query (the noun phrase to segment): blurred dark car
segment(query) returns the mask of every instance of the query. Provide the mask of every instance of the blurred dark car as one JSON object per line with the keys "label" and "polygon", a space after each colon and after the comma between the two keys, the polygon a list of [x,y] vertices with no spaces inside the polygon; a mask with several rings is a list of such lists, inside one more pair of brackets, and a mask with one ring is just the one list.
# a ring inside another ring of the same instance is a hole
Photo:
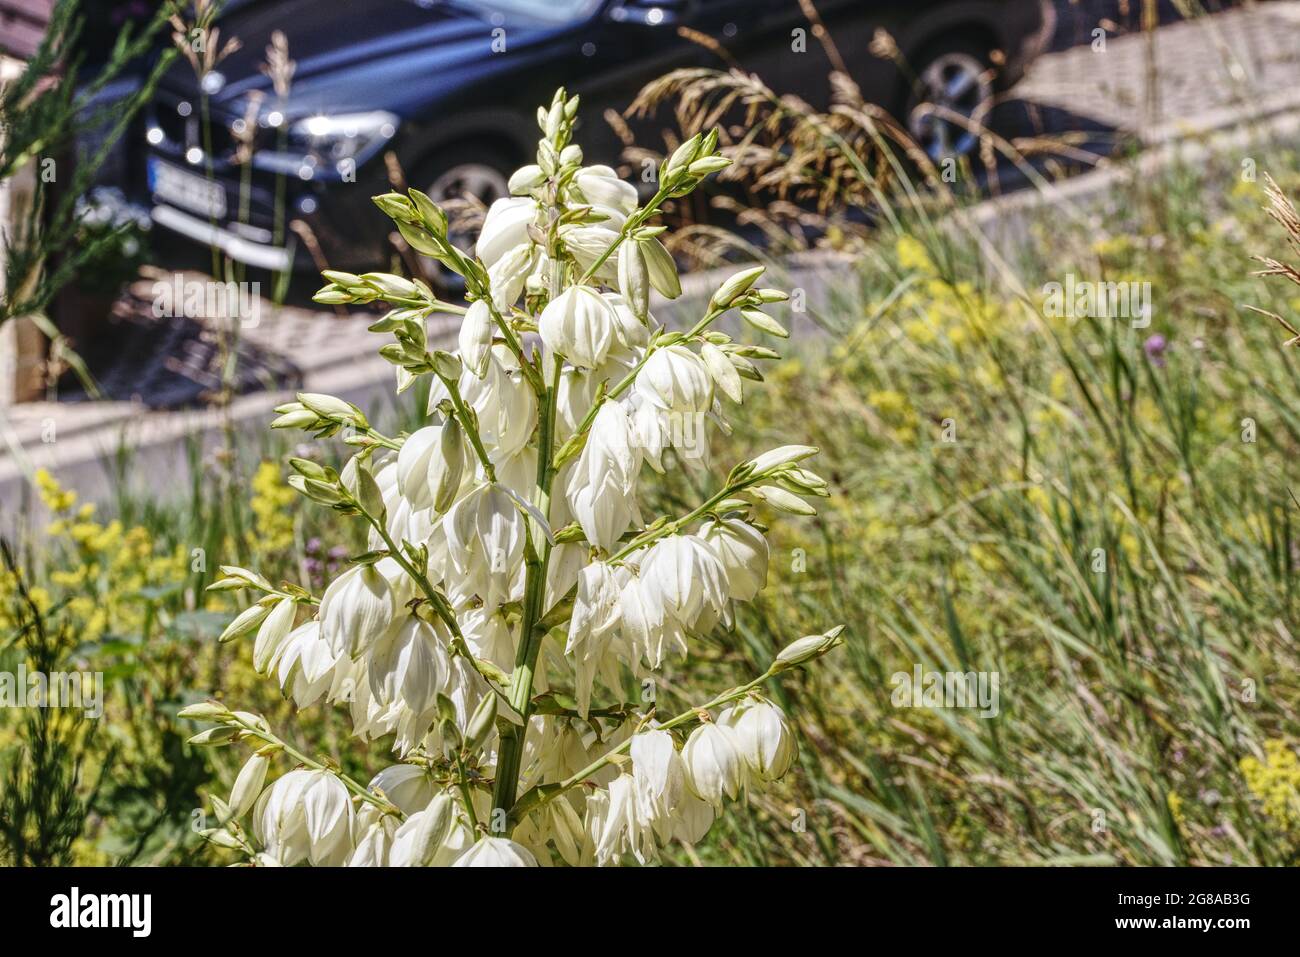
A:
{"label": "blurred dark car", "polygon": [[[184,61],[165,76],[146,119],[147,192],[156,224],[204,245],[214,242],[234,259],[262,268],[312,267],[292,235],[275,226],[286,218],[305,220],[334,268],[363,269],[384,261],[388,224],[368,198],[389,188],[384,153],[394,151],[409,183],[439,200],[469,193],[488,203],[505,193],[508,173],[531,159],[537,141],[536,110],[560,85],[583,96],[581,140],[587,162],[617,163],[621,146],[603,115],[608,108],[623,110],[645,83],[676,67],[724,65],[715,54],[677,32],[683,26],[718,39],[745,69],[758,74],[780,92],[797,94],[816,106],[828,99],[828,62],[795,0],[234,0],[220,20],[222,37],[238,37],[243,46],[206,78],[211,140],[205,141],[197,79]],[[1047,39],[1050,11],[1039,0],[818,0],[818,10],[865,96],[901,116],[920,98],[968,115],[998,87],[1012,84]],[[275,30],[284,32],[297,67],[289,97],[280,100],[262,69],[266,48]],[[911,124],[918,139],[936,158],[971,148],[969,136],[930,117]],[[879,27],[889,30],[912,72],[868,51]],[[246,203],[241,202],[242,168],[235,163],[240,133],[254,142]],[[277,218],[277,174],[289,178]],[[209,147],[216,184],[205,178]],[[249,95],[265,97],[250,115]]]}

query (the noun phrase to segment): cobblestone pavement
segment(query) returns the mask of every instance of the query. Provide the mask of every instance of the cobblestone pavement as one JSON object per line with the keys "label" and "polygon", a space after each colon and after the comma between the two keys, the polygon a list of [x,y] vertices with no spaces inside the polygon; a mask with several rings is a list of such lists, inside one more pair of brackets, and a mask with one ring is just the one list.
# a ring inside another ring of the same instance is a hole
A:
{"label": "cobblestone pavement", "polygon": [[1095,43],[1092,30],[1111,14],[1105,8],[1119,6],[1113,2],[1075,5],[1059,1],[1055,51],[1041,57],[1014,91],[1016,99],[1061,110],[1070,115],[1153,144],[1177,134],[1210,127],[1300,103],[1300,2],[1277,0],[1225,11],[1190,21],[1166,22],[1149,36],[1136,29],[1135,18],[1118,16],[1115,25],[1133,27],[1108,34]]}

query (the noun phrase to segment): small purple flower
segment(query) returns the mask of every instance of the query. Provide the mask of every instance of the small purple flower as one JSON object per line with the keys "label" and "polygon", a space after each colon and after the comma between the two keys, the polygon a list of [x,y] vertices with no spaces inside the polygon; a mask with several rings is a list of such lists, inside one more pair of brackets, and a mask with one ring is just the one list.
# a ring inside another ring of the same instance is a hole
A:
{"label": "small purple flower", "polygon": [[1157,333],[1150,336],[1144,343],[1144,349],[1149,360],[1159,367],[1163,367],[1165,363],[1164,356],[1168,344],[1166,338],[1162,335]]}

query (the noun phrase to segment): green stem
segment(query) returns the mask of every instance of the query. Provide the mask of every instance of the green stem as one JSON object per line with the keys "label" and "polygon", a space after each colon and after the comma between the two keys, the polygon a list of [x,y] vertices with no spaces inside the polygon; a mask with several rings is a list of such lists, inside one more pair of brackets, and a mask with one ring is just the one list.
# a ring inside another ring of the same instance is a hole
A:
{"label": "green stem", "polygon": [[458,785],[465,810],[470,823],[473,834],[476,841],[480,835],[479,826],[467,780],[467,775],[461,755],[457,753],[456,758],[456,765],[458,773]]}
{"label": "green stem", "polygon": [[488,481],[495,484],[496,480],[495,468],[488,455],[478,432],[477,421],[464,402],[456,381],[438,374],[439,378],[447,389],[457,417],[468,436],[474,450],[482,465]]}
{"label": "green stem", "polygon": [[[628,751],[635,735],[634,734],[585,768],[556,784],[536,786],[521,796],[511,810],[511,817],[517,820],[583,782],[612,762],[616,757]],[[746,684],[732,688],[702,705],[693,707],[658,726],[658,730],[668,730],[698,719],[702,712],[744,696],[770,678],[775,672],[770,668],[759,677]]]}
{"label": "green stem", "polygon": [[406,819],[402,811],[390,802],[380,797],[340,770],[329,766],[306,755],[273,734],[235,717],[232,722],[251,735],[278,747],[300,763],[316,770],[321,770],[334,775],[353,793],[386,813],[395,814],[402,819]]}
{"label": "green stem", "polygon": [[[511,707],[523,717],[522,727],[509,724],[502,728],[497,772],[494,784],[494,807],[507,810],[515,803],[523,746],[532,709],[532,687],[543,634],[537,634],[537,624],[542,616],[551,546],[543,531],[534,520],[530,519],[529,548],[531,553],[527,561],[524,604],[519,645],[508,694]],[[550,384],[546,387],[539,431],[539,447],[534,504],[549,519],[549,506],[555,471],[553,460],[554,433],[559,377],[563,360],[555,357]]]}
{"label": "green stem", "polygon": [[626,220],[618,236],[583,275],[578,284],[588,284],[612,254],[633,231],[643,225],[645,221],[659,212],[659,204],[666,200],[673,189],[665,182],[660,188],[650,202],[636,211]]}

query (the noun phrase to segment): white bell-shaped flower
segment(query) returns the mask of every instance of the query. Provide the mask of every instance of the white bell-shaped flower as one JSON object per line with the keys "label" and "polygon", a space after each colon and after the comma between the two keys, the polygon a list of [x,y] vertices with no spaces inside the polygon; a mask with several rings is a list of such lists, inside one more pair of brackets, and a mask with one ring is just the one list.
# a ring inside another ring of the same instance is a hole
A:
{"label": "white bell-shaped flower", "polygon": [[409,815],[427,806],[433,797],[433,784],[427,771],[418,765],[406,764],[396,764],[382,770],[373,777],[368,786],[369,791],[382,792],[385,797],[405,814]]}
{"label": "white bell-shaped flower", "polygon": [[395,832],[390,857],[390,865],[398,867],[421,867],[430,865],[448,837],[455,816],[454,799],[446,793],[435,796],[426,808],[407,816]]}
{"label": "white bell-shaped flower", "polygon": [[352,849],[351,839],[354,808],[346,787],[337,776],[326,771],[313,771],[314,778],[302,794],[305,824],[310,844],[309,859],[314,866],[341,866]]}
{"label": "white bell-shaped flower", "polygon": [[356,654],[381,636],[393,622],[398,607],[388,579],[373,565],[353,566],[344,572],[328,586],[320,602],[321,635],[336,654]]}
{"label": "white bell-shaped flower", "polygon": [[601,365],[605,360],[614,341],[618,318],[613,308],[600,293],[590,286],[572,286],[550,301],[543,310],[538,323],[539,332],[545,345],[577,367],[590,369]]}
{"label": "white bell-shaped flower", "polygon": [[[622,223],[621,217],[594,225],[568,225],[560,227],[559,235],[566,248],[584,271],[593,267],[614,243],[618,242]],[[617,256],[609,255],[597,270],[595,278],[607,283],[615,283],[617,276]]]}
{"label": "white bell-shaped flower", "polygon": [[579,170],[574,179],[574,184],[581,193],[581,198],[589,205],[607,207],[626,215],[634,211],[638,204],[639,197],[635,187],[621,179],[615,170],[605,165],[592,165]]}
{"label": "white bell-shaped flower", "polygon": [[[485,447],[495,460],[517,456],[532,436],[537,414],[536,395],[521,373],[517,361],[505,345],[493,345],[483,378],[479,378],[468,368],[464,369],[457,385],[465,401],[474,411],[478,419],[479,433]],[[448,396],[441,382],[435,382],[430,387],[429,410],[433,409]]]}
{"label": "white bell-shaped flower", "polygon": [[686,627],[711,626],[724,610],[727,597],[727,581],[724,568],[714,551],[699,537],[692,535],[669,535],[660,539],[650,546],[642,562],[639,574],[643,587],[647,588],[662,607]]}
{"label": "white bell-shaped flower", "polygon": [[418,714],[424,712],[434,703],[436,694],[445,688],[450,668],[448,652],[434,625],[411,613],[396,623],[367,650],[367,672],[371,693],[382,706],[399,701]]}
{"label": "white bell-shaped flower", "polygon": [[569,505],[574,516],[579,523],[588,542],[604,550],[611,550],[632,524],[639,520],[640,513],[635,495],[624,487],[617,476],[607,473],[596,483],[585,481],[579,483],[576,489],[571,488]]}
{"label": "white bell-shaped flower", "polygon": [[469,306],[463,319],[458,336],[458,350],[463,363],[474,375],[480,378],[485,374],[495,328],[489,305],[486,301],[478,300]]}
{"label": "white bell-shaped flower", "polygon": [[499,311],[506,312],[512,307],[522,293],[538,259],[537,247],[531,241],[513,247],[494,262],[488,270],[489,284],[493,303]]}
{"label": "white bell-shaped flower", "polygon": [[307,858],[314,866],[340,866],[352,851],[351,835],[354,811],[346,788],[336,776],[326,771],[301,769],[292,771],[278,779],[264,792],[254,813],[254,832],[268,854],[285,866],[292,866]]}
{"label": "white bell-shaped flower", "polygon": [[637,393],[662,409],[681,414],[704,413],[710,410],[713,404],[713,380],[703,360],[688,348],[679,344],[655,350],[645,364],[635,383]]}
{"label": "white bell-shaped flower", "polygon": [[455,860],[452,867],[536,867],[537,862],[533,854],[521,845],[507,838],[484,836],[471,845],[467,851]]}
{"label": "white bell-shaped flower", "polygon": [[658,824],[670,821],[682,799],[685,791],[685,767],[670,732],[652,729],[634,735],[631,740],[629,753],[632,761],[632,775],[635,786],[638,813],[641,818]]}
{"label": "white bell-shaped flower", "polygon": [[700,533],[700,537],[711,546],[724,568],[731,598],[740,601],[751,601],[766,584],[769,561],[769,545],[763,533],[753,526],[737,518],[707,522]]}
{"label": "white bell-shaped flower", "polygon": [[358,811],[354,829],[357,836],[355,846],[346,863],[347,867],[387,867],[390,863],[390,853],[396,831],[400,823],[395,816],[381,813],[371,805],[367,805]]}
{"label": "white bell-shaped flower", "polygon": [[493,606],[509,600],[511,580],[522,564],[525,538],[525,522],[514,501],[506,491],[497,485],[488,483],[472,491],[453,506],[443,521],[451,563],[457,574],[463,577],[466,590],[480,596],[486,604]]}
{"label": "white bell-shaped flower", "polygon": [[724,796],[735,799],[745,785],[747,772],[746,765],[732,730],[720,725],[706,722],[697,727],[688,738],[681,752],[687,774],[687,783],[693,793],[716,808],[721,807]]}
{"label": "white bell-shaped flower", "polygon": [[575,692],[579,715],[587,716],[593,682],[597,673],[610,664],[605,660],[619,622],[622,570],[598,560],[588,565],[579,572],[576,594],[565,653],[573,659],[575,670]]}
{"label": "white bell-shaped flower", "polygon": [[797,756],[797,742],[785,713],[776,705],[764,699],[749,699],[743,703],[727,709],[719,717],[719,724],[730,727],[741,754],[753,775],[762,781],[775,781],[787,773]]}
{"label": "white bell-shaped flower", "polygon": [[279,659],[277,673],[281,688],[302,708],[308,707],[329,690],[333,680],[335,666],[344,655],[334,651],[321,635],[321,622],[317,619],[306,623],[292,632]]}
{"label": "white bell-shaped flower", "polygon": [[617,863],[622,853],[631,852],[642,865],[658,856],[652,825],[639,814],[635,780],[630,774],[622,774],[615,778],[608,786],[603,804],[589,814],[587,825],[593,848],[594,861],[599,867]]}
{"label": "white bell-shaped flower", "polygon": [[433,507],[436,513],[445,512],[460,489],[466,469],[468,452],[462,430],[456,422],[443,422],[417,430],[407,438],[397,456],[397,489],[416,511]]}
{"label": "white bell-shaped flower", "polygon": [[508,252],[516,247],[529,242],[528,227],[536,220],[539,210],[537,202],[527,197],[500,198],[490,205],[475,247],[476,257],[486,266],[490,268]]}

